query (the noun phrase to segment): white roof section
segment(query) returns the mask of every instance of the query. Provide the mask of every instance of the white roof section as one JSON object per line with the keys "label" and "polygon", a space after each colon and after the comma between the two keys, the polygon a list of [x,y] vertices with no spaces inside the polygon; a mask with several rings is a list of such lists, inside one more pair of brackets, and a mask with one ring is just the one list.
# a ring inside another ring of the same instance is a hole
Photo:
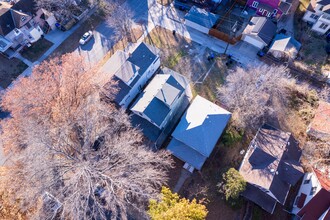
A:
{"label": "white roof section", "polygon": [[204,156],[208,157],[211,153],[216,143],[221,135],[227,124],[231,116],[230,112],[200,96],[196,96],[179,123],[172,135],[173,137],[197,151]]}
{"label": "white roof section", "polygon": [[[170,74],[156,74],[144,91],[144,92],[141,98],[132,106],[131,110],[139,112],[143,112],[149,104],[160,91],[163,87],[163,86],[171,76]],[[177,89],[173,87],[173,89]]]}

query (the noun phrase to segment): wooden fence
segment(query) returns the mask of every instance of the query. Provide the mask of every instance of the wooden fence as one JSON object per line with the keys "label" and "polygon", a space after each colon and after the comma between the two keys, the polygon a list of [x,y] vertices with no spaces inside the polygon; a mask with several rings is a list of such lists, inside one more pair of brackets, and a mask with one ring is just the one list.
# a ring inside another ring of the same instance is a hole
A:
{"label": "wooden fence", "polygon": [[236,44],[239,40],[240,42],[241,36],[242,35],[235,37],[231,37],[227,34],[216,29],[212,28],[209,31],[209,35],[210,35],[224,41],[229,43],[232,44]]}

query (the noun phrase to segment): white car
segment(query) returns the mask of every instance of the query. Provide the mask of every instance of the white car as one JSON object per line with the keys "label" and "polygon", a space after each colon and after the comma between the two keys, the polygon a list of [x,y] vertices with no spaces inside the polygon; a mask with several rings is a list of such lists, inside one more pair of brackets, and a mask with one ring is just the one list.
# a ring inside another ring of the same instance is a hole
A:
{"label": "white car", "polygon": [[87,32],[83,35],[79,41],[79,42],[81,45],[85,45],[92,37],[93,35],[92,31],[89,31]]}

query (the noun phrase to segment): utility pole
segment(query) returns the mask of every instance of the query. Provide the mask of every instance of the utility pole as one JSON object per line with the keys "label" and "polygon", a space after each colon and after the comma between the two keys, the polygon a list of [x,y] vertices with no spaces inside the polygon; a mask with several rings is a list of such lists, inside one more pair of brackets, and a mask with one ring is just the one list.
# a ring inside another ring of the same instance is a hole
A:
{"label": "utility pole", "polygon": [[236,32],[237,30],[237,20],[234,25],[233,25],[231,29],[230,27],[229,37],[230,37],[227,43],[224,53],[226,55],[227,50],[229,46],[229,40],[231,40]]}

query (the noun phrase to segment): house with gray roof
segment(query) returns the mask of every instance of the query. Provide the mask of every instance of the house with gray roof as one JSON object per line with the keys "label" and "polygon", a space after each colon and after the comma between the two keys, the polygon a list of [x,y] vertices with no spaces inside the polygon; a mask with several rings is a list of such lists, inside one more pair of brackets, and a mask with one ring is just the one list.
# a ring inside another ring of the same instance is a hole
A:
{"label": "house with gray roof", "polygon": [[242,196],[258,205],[266,211],[272,214],[274,211],[277,203],[284,205],[285,203],[291,186],[295,185],[303,176],[304,174],[303,170],[300,164],[301,151],[297,143],[289,132],[285,132],[265,124],[258,131],[251,143],[245,155],[239,170],[240,173],[247,182],[247,186],[245,191],[241,193]]}
{"label": "house with gray roof", "polygon": [[[160,73],[155,75],[143,91],[132,105],[130,109],[134,114],[134,116],[140,118],[139,126],[148,138],[157,143],[160,136],[164,136],[163,140],[156,144],[161,145],[167,136],[169,131],[173,129],[173,128],[188,105],[191,98],[191,92],[189,82],[184,76],[166,67],[161,69]],[[155,132],[156,134],[155,138],[149,133]],[[150,124],[153,131],[148,131]],[[163,130],[166,133],[162,134]]]}
{"label": "house with gray roof", "polygon": [[296,40],[293,37],[282,34],[277,34],[274,38],[274,39],[270,47],[268,52],[277,58],[287,57],[294,58],[296,57],[301,47],[301,44]]}
{"label": "house with gray roof", "polygon": [[203,165],[212,152],[221,135],[226,127],[231,117],[231,113],[215,104],[200,96],[197,95],[182,117],[172,134],[172,138],[167,148],[174,156],[185,162],[190,167],[201,170]]}
{"label": "house with gray roof", "polygon": [[186,25],[193,28],[206,34],[208,34],[210,29],[214,26],[219,18],[219,15],[214,14],[205,10],[205,9],[198,8],[195,6],[193,6],[185,16],[185,25]]}
{"label": "house with gray roof", "polygon": [[34,17],[36,11],[36,7],[35,3],[31,0],[21,0],[12,5],[5,2],[0,2],[0,52],[9,57],[12,57],[14,53],[20,51],[23,47],[29,43],[33,43],[40,39],[43,34],[44,34],[39,25],[35,20]]}
{"label": "house with gray roof", "polygon": [[308,6],[303,18],[304,21],[313,24],[312,29],[315,32],[319,34],[323,34],[327,33],[328,30],[330,30],[330,0],[311,0],[309,6]]}
{"label": "house with gray roof", "polygon": [[98,79],[99,83],[107,89],[111,91],[111,95],[113,100],[117,105],[122,107],[127,108],[134,98],[142,91],[146,84],[149,79],[153,76],[156,71],[160,66],[160,59],[157,53],[157,49],[149,45],[142,42],[136,46],[133,50],[127,53],[123,51],[117,51],[105,64],[101,69]]}
{"label": "house with gray roof", "polygon": [[252,17],[252,18],[247,26],[244,30],[242,34],[242,40],[260,49],[264,47],[269,45],[269,44],[272,40],[277,30],[277,27],[270,19],[266,17],[262,17],[254,16],[256,17]]}

